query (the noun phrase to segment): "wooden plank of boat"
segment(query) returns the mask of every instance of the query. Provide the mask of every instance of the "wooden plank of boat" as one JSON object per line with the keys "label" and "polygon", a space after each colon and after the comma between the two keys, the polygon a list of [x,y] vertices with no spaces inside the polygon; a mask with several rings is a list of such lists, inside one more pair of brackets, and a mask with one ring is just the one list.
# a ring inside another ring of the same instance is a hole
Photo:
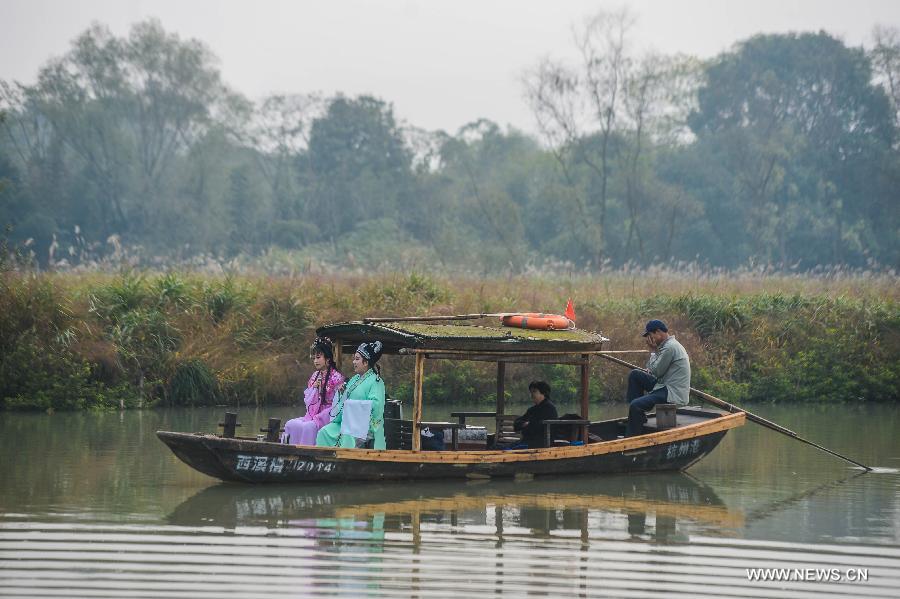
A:
{"label": "wooden plank of boat", "polygon": [[178,433],[159,431],[158,435],[180,459],[201,472],[225,480],[252,482],[297,482],[359,480],[510,477],[522,474],[532,475],[637,472],[685,469],[711,451],[728,430],[745,424],[744,413],[713,416],[688,425],[644,435],[585,445],[506,451],[432,451],[345,449],[287,445],[241,439],[228,439],[210,435]]}

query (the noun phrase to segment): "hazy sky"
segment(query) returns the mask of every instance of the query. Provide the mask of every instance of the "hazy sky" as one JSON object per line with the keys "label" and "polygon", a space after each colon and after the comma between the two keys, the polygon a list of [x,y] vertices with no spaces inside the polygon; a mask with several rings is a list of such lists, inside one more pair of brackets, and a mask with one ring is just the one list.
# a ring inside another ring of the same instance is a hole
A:
{"label": "hazy sky", "polygon": [[[0,79],[33,82],[38,68],[50,57],[65,54],[72,39],[94,20],[108,25],[115,34],[126,35],[132,22],[157,16],[167,30],[204,41],[219,56],[224,77],[234,88],[255,99],[272,92],[370,93],[393,103],[397,117],[419,127],[451,131],[481,116],[530,131],[535,127],[522,95],[521,74],[545,55],[563,59],[572,55],[571,26],[601,8],[617,9],[623,1],[441,0],[318,1],[286,0],[0,0]],[[900,0],[632,0],[628,3],[638,20],[633,39],[638,46],[667,53],[682,52],[707,58],[754,33],[825,30],[853,45],[868,44],[874,24],[900,27]]]}

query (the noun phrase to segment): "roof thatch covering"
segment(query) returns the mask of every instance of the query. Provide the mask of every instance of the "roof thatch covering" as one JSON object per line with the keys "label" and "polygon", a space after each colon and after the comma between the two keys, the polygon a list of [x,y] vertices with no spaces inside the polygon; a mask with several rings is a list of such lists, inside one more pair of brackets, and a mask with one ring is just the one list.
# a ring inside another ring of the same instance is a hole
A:
{"label": "roof thatch covering", "polygon": [[332,323],[317,329],[317,334],[340,340],[346,351],[353,350],[359,343],[380,340],[385,346],[385,353],[398,353],[402,348],[464,351],[469,352],[475,351],[530,352],[538,351],[575,353],[589,351],[599,351],[603,342],[607,340],[598,333],[576,329],[547,331],[495,326],[482,326],[467,324],[445,324],[398,322],[367,323],[361,322]]}

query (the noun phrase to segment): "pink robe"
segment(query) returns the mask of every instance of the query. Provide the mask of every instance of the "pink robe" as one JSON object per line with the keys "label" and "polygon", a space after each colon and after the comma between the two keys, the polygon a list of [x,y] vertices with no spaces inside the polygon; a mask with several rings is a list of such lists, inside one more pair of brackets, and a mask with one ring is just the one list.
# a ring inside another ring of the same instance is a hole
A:
{"label": "pink robe", "polygon": [[324,372],[316,371],[311,376],[304,394],[304,399],[307,409],[305,416],[289,420],[285,425],[285,431],[282,437],[282,442],[298,445],[315,445],[318,430],[329,423],[331,419],[329,412],[337,389],[344,383],[344,378],[341,373],[333,369],[325,387],[324,398],[322,391],[321,379],[325,376]]}

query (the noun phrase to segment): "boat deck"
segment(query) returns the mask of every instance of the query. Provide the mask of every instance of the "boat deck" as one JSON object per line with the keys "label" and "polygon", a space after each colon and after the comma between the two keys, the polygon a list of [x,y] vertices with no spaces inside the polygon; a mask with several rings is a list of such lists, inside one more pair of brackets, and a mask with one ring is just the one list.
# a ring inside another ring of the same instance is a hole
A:
{"label": "boat deck", "polygon": [[[707,409],[697,406],[692,407],[686,407],[678,408],[676,412],[677,415],[675,428],[679,428],[707,421],[711,417],[717,417],[727,413],[723,411]],[[657,429],[655,425],[656,418],[654,412],[648,415],[648,420],[644,428],[649,432],[655,432]]]}

